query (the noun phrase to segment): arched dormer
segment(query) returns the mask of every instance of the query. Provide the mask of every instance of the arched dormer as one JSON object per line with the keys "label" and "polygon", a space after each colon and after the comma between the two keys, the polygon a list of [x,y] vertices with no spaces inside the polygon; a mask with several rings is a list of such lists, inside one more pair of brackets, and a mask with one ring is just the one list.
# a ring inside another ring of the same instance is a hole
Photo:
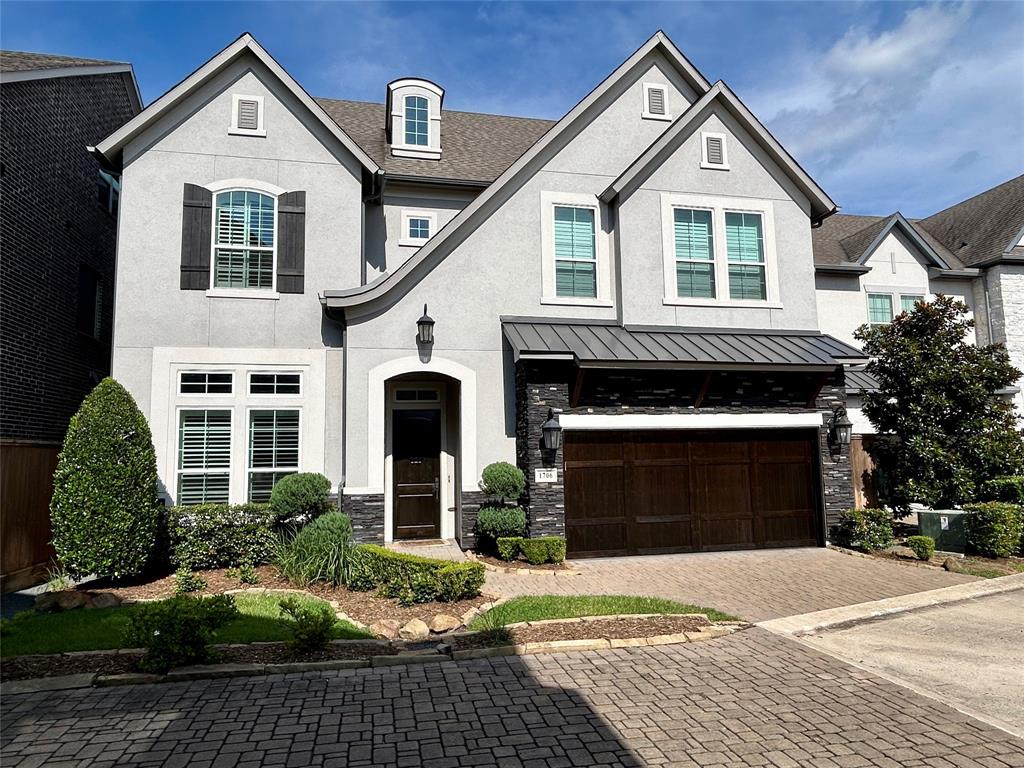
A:
{"label": "arched dormer", "polygon": [[402,78],[387,84],[386,129],[393,156],[426,159],[441,159],[441,112],[444,90],[436,84],[426,80],[415,78]]}

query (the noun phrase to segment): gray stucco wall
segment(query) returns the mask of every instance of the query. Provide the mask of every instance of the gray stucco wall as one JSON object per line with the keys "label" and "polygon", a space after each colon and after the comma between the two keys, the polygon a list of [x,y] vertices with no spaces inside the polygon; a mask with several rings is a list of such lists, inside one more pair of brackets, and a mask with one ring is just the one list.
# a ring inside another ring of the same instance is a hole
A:
{"label": "gray stucco wall", "polygon": [[[986,274],[991,322],[992,341],[1005,344],[1012,363],[1019,369],[1024,370],[1024,265],[1004,264],[990,268]],[[1024,393],[1015,395],[1015,400],[1019,413],[1024,413]],[[1018,381],[1016,385],[1021,386],[1022,382]]]}

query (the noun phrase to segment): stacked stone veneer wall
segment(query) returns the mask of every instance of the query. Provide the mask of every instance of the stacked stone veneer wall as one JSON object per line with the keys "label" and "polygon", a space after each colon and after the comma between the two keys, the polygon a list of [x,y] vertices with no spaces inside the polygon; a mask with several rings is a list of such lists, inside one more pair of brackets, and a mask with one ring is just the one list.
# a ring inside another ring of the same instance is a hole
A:
{"label": "stacked stone veneer wall", "polygon": [[[822,427],[818,429],[822,495],[827,529],[833,531],[841,511],[854,505],[849,447],[834,448],[829,445],[826,423],[835,406],[846,404],[843,371],[839,368],[828,376],[809,407],[809,380],[805,374],[775,374],[734,372],[714,377],[708,391],[716,396],[698,409],[691,407],[695,398],[692,373],[680,373],[676,379],[664,374],[652,375],[643,371],[594,376],[598,381],[584,382],[579,401],[574,407],[570,401],[576,373],[572,364],[537,361],[520,361],[516,368],[516,415],[517,461],[527,478],[526,503],[531,535],[565,535],[564,450],[560,449],[553,455],[541,448],[541,427],[551,408],[556,414],[575,413],[615,414],[734,413],[806,413],[813,410],[822,414]],[[535,483],[535,471],[541,468],[556,468],[557,482]],[[617,399],[610,396],[615,389],[627,394]],[[770,392],[778,406],[771,406],[765,392]]]}
{"label": "stacked stone veneer wall", "polygon": [[486,501],[486,495],[479,491],[461,491],[461,513],[460,544],[463,549],[472,549],[477,547],[476,524],[479,510]]}
{"label": "stacked stone veneer wall", "polygon": [[[1006,347],[1012,363],[1019,369],[1024,370],[1024,266],[1005,264],[989,268],[987,275],[987,282],[989,290],[989,313],[991,328],[992,342],[1003,343]],[[1016,401],[1019,413],[1024,413],[1024,393],[1016,395]]]}
{"label": "stacked stone veneer wall", "polygon": [[384,534],[384,494],[368,494],[366,495],[343,495],[341,505],[342,511],[349,515],[352,523],[354,540],[360,543],[383,544],[385,539]]}

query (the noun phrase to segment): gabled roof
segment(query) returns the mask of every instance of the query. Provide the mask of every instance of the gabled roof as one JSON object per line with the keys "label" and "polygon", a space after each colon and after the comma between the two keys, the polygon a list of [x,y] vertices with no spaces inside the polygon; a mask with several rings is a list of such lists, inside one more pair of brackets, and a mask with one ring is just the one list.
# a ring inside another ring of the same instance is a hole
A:
{"label": "gabled roof", "polygon": [[824,221],[821,226],[812,230],[812,240],[815,265],[821,271],[860,274],[868,271],[867,261],[890,232],[897,230],[904,234],[933,267],[942,270],[956,270],[964,267],[958,259],[916,221],[908,220],[898,211],[884,217],[837,214]]}
{"label": "gabled roof", "polygon": [[552,145],[567,129],[592,108],[622,79],[654,51],[660,51],[677,69],[690,86],[699,94],[705,93],[710,86],[707,81],[662,31],[658,31],[541,137],[434,237],[392,273],[386,274],[372,283],[352,289],[324,291],[321,301],[326,307],[339,309],[366,303],[381,297],[411,274],[416,273],[427,260],[462,236],[476,223],[484,219],[495,206],[494,200],[523,173],[531,173],[531,167],[545,149]]}
{"label": "gabled roof", "polygon": [[954,268],[960,266],[948,263],[922,235],[918,228],[909,222],[898,210],[887,217],[845,237],[839,242],[851,261],[864,265],[892,230],[900,230],[933,265],[942,269]]}
{"label": "gabled roof", "polygon": [[0,82],[7,84],[11,83],[51,79],[65,77],[82,77],[100,75],[120,75],[127,91],[134,113],[139,113],[143,107],[141,96],[131,63],[42,53],[0,50]]}
{"label": "gabled roof", "polygon": [[154,102],[141,113],[97,145],[97,151],[113,165],[120,166],[122,152],[126,144],[154,123],[161,115],[181,102],[193,92],[242,55],[251,54],[272,72],[278,79],[368,171],[375,174],[380,168],[357,143],[353,141],[309,94],[266,51],[249,33],[245,33]]}
{"label": "gabled roof", "polygon": [[465,181],[482,186],[491,183],[545,133],[554,125],[556,121],[446,110],[442,110],[441,124],[443,151],[440,160],[393,157],[385,135],[385,105],[380,103],[319,98],[315,99],[332,119],[390,176]]}
{"label": "gabled roof", "polygon": [[919,224],[932,234],[957,256],[962,263],[969,266],[980,266],[1010,256],[1024,255],[1012,253],[1024,230],[1024,174],[922,220]]}
{"label": "gabled roof", "polygon": [[717,103],[727,110],[809,199],[812,207],[811,221],[820,221],[836,211],[836,205],[738,98],[721,79],[702,97],[695,102],[628,167],[601,195],[602,201],[609,202],[617,197],[625,197],[632,193],[646,177],[685,141],[703,122],[708,110]]}

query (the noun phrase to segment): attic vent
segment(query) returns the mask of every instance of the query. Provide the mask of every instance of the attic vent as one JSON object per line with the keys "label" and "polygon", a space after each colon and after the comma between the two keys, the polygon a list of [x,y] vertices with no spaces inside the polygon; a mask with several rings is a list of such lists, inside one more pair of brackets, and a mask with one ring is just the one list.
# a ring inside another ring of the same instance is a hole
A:
{"label": "attic vent", "polygon": [[254,100],[244,99],[240,99],[238,105],[237,128],[244,130],[258,130],[258,103]]}
{"label": "attic vent", "polygon": [[716,133],[702,133],[703,141],[703,150],[701,167],[715,169],[728,169],[726,138],[724,134]]}
{"label": "attic vent", "polygon": [[655,83],[644,83],[643,87],[644,101],[642,117],[647,119],[670,120],[671,116],[668,113],[667,98],[667,89],[664,85]]}

